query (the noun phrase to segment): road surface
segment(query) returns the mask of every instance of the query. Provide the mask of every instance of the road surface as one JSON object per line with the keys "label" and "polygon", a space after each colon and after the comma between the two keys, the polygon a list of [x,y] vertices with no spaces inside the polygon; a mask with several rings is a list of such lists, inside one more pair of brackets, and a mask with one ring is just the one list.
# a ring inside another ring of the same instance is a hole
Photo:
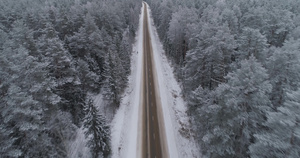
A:
{"label": "road surface", "polygon": [[168,157],[167,147],[165,138],[164,125],[161,108],[161,104],[158,90],[157,80],[154,66],[152,46],[151,42],[151,38],[149,33],[147,5],[144,2],[144,7],[143,30],[143,67],[142,94],[142,126],[141,134],[142,138],[142,147],[141,158],[162,158]]}

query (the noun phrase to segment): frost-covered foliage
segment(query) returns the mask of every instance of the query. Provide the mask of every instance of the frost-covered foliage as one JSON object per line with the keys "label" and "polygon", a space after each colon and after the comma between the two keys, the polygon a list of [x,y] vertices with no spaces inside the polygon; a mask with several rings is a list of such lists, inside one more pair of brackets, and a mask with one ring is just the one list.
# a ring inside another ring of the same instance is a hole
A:
{"label": "frost-covered foliage", "polygon": [[84,126],[86,129],[85,135],[88,140],[87,145],[91,150],[91,152],[93,156],[93,158],[98,158],[100,154],[101,155],[105,157],[109,155],[111,151],[110,146],[110,132],[108,124],[106,122],[105,118],[100,114],[98,109],[93,104],[93,100],[89,99],[84,107],[84,111],[85,115],[84,120]]}
{"label": "frost-covered foliage", "polygon": [[[0,157],[68,157],[67,144],[74,139],[77,129],[83,125],[83,118],[88,118],[83,109],[86,105],[95,106],[86,103],[87,96],[101,92],[107,94],[108,106],[112,109],[118,108],[120,95],[127,83],[126,79],[130,72],[130,53],[138,23],[138,15],[142,4],[140,0],[129,0],[123,1],[113,0],[109,1],[101,0],[20,0],[16,1],[6,0],[1,0],[0,5],[0,132]],[[109,153],[109,140],[102,141],[108,145],[102,152],[106,157]],[[105,134],[109,136],[109,129],[104,131],[98,129],[98,134]],[[105,123],[105,118],[97,118],[99,124]],[[92,149],[94,152],[94,147],[89,145]],[[84,127],[91,129],[88,125]],[[107,63],[113,63],[108,66]],[[116,88],[111,86],[115,84]]]}
{"label": "frost-covered foliage", "polygon": [[268,130],[266,130],[254,135],[257,141],[250,146],[251,156],[256,158],[263,157],[300,157],[300,115],[299,117],[300,111],[300,90],[291,92],[287,93],[287,97],[286,102],[282,106],[278,108],[276,112],[268,112],[267,117],[267,121],[264,123]]}
{"label": "frost-covered foliage", "polygon": [[[299,37],[300,2],[296,0],[253,0],[249,1],[233,0],[167,0],[161,1],[147,0],[152,10],[152,15],[160,37],[164,44],[166,54],[174,65],[177,78],[182,84],[183,92],[189,107],[189,111],[197,139],[201,148],[204,157],[299,157],[299,140],[296,126],[299,125],[299,114],[296,110],[298,100],[292,96],[298,93],[300,78],[300,41]],[[295,105],[291,112],[291,104]]]}

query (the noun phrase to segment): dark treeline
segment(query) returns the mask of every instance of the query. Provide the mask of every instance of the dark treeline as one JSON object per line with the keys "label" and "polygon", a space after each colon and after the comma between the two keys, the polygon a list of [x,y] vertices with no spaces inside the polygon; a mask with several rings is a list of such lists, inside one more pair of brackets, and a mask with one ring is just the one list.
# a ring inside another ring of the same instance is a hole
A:
{"label": "dark treeline", "polygon": [[152,15],[160,37],[163,42],[166,54],[172,62],[177,78],[182,84],[184,98],[187,102],[196,138],[201,148],[203,156],[212,158],[223,157],[233,158],[250,157],[300,157],[300,92],[299,87],[300,79],[300,0],[179,0],[147,0],[152,10]]}
{"label": "dark treeline", "polygon": [[127,83],[127,77],[130,72],[130,56],[136,30],[138,26],[138,17],[142,3],[138,0],[52,0],[0,0],[0,7],[0,127],[0,157],[68,157],[67,142],[73,141],[77,129],[83,126],[86,128],[86,137],[93,157],[103,156],[107,157],[110,153],[110,134],[109,127],[102,112],[97,109],[89,96],[93,94],[102,93],[107,101],[108,106],[115,110],[119,105],[120,95]]}

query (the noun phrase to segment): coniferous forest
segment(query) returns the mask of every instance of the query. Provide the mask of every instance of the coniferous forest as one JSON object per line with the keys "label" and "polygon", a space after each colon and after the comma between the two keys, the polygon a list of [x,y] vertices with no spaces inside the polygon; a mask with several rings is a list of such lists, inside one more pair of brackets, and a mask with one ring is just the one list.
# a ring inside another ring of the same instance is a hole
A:
{"label": "coniferous forest", "polygon": [[186,100],[192,122],[194,135],[200,147],[203,157],[216,158],[241,158],[245,157],[262,158],[288,157],[295,158],[300,157],[300,38],[300,0],[170,0],[147,0],[152,10],[152,16],[167,55],[173,66],[178,80],[182,85],[184,99]]}
{"label": "coniferous forest", "polygon": [[[296,158],[300,156],[300,0],[146,0],[150,7],[153,20],[166,54],[174,69],[174,73],[182,89],[182,95],[188,106],[188,114],[191,120],[193,136],[196,140],[202,155],[197,157],[218,158],[241,158],[245,157],[260,158]],[[0,157],[8,158],[13,157],[69,157],[68,145],[76,138],[76,131],[83,128],[88,147],[93,158],[111,156],[110,122],[93,102],[93,95],[102,94],[107,107],[114,111],[119,108],[122,93],[127,85],[130,72],[132,46],[138,26],[142,0],[0,0]]]}
{"label": "coniferous forest", "polygon": [[0,0],[0,118],[0,157],[68,157],[67,142],[74,140],[76,130],[82,127],[86,129],[85,135],[88,140],[87,145],[90,149],[93,157],[110,155],[110,130],[106,119],[93,103],[90,96],[101,92],[111,109],[116,109],[119,105],[121,94],[127,84],[127,77],[130,72],[130,57],[135,35],[138,25],[140,9],[142,4],[140,0],[54,0]]}

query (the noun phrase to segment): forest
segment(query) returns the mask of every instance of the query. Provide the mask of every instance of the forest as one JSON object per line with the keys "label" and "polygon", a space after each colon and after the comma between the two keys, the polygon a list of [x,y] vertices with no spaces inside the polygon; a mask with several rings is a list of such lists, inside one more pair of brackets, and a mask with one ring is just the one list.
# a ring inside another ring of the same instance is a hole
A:
{"label": "forest", "polygon": [[68,143],[74,140],[76,130],[84,126],[85,136],[88,141],[86,145],[91,149],[92,157],[96,158],[100,156],[107,157],[111,154],[110,143],[110,131],[109,122],[103,113],[93,103],[91,96],[102,93],[109,108],[117,109],[120,102],[120,96],[127,84],[127,77],[130,72],[130,58],[135,35],[138,25],[140,9],[142,5],[140,0],[54,0],[0,0],[0,7],[0,118],[0,157],[68,157]]}
{"label": "forest", "polygon": [[[296,158],[300,156],[300,0],[146,0],[150,7],[153,20],[166,54],[174,69],[174,73],[181,86],[184,99],[188,107],[188,113],[192,126],[192,133],[204,158],[237,158],[250,157],[254,158],[269,157],[280,158],[285,157]],[[88,146],[93,157],[111,157],[110,121],[104,113],[95,106],[92,96],[101,93],[112,112],[119,108],[124,90],[128,84],[130,70],[132,48],[139,21],[139,15],[142,4],[142,0],[0,0],[0,157],[69,157],[69,144],[75,139],[77,129],[84,128]]]}
{"label": "forest", "polygon": [[174,68],[177,79],[182,84],[183,95],[188,107],[188,114],[191,119],[194,136],[198,143],[203,157],[216,158],[235,158],[250,157],[257,158],[268,157],[276,158],[289,157],[293,158],[300,157],[300,34],[300,2],[295,0],[180,0],[146,0],[150,6],[155,24],[166,53]]}

